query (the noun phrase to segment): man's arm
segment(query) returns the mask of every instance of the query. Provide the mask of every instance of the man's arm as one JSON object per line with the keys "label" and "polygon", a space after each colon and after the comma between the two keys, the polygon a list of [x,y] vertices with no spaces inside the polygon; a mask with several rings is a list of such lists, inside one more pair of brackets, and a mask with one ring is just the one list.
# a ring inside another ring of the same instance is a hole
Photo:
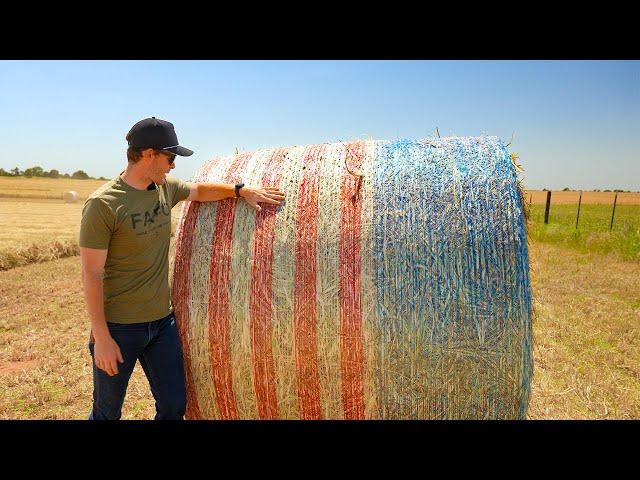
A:
{"label": "man's arm", "polygon": [[[187,183],[190,188],[190,193],[186,200],[202,202],[217,201],[235,197],[235,184],[209,183]],[[257,211],[262,210],[258,203],[265,203],[279,205],[285,198],[284,193],[275,187],[257,187],[245,186],[240,191],[240,196],[252,207]]]}
{"label": "man's arm", "polygon": [[111,336],[107,326],[104,310],[103,281],[104,267],[107,255],[107,250],[80,247],[80,252],[82,268],[82,280],[85,299],[91,323],[92,335],[95,341],[94,352],[96,366],[111,376],[118,374],[117,362],[123,363],[124,361],[118,346]]}

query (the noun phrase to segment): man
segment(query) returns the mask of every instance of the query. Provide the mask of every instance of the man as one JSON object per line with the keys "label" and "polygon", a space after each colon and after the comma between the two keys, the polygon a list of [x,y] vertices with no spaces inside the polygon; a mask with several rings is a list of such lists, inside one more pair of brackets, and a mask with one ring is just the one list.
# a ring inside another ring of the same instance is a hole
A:
{"label": "man", "polygon": [[121,174],[101,187],[88,198],[83,210],[80,234],[80,250],[84,293],[91,324],[89,347],[93,360],[93,406],[89,419],[119,419],[128,383],[137,359],[141,363],[156,402],[156,419],[182,419],[185,411],[186,399],[181,346],[170,296],[168,276],[168,256],[171,222],[171,209],[181,200],[205,202],[240,197],[256,210],[261,210],[259,203],[279,205],[285,198],[278,188],[210,183],[188,183],[165,175],[173,168],[176,155],[189,156],[194,152],[179,145],[173,124],[153,117],[137,122],[126,135],[128,164]]}

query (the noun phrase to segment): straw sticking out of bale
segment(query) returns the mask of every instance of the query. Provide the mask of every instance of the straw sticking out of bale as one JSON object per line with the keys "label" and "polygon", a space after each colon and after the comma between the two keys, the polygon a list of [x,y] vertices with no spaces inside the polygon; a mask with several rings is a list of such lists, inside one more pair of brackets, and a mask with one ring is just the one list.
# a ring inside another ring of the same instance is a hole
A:
{"label": "straw sticking out of bale", "polygon": [[524,212],[516,171],[504,146],[494,137],[454,137],[420,141],[363,141],[272,149],[212,159],[197,172],[197,181],[278,185],[288,197],[278,209],[265,205],[259,214],[237,200],[185,204],[178,233],[173,282],[174,302],[185,354],[189,418],[525,418],[528,405],[532,367],[531,340],[531,302]]}

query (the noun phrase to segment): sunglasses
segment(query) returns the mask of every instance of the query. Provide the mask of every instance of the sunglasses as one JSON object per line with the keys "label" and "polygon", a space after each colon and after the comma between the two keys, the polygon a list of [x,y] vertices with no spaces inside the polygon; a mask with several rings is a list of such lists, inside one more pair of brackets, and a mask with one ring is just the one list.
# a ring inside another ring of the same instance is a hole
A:
{"label": "sunglasses", "polygon": [[173,165],[176,157],[177,156],[173,154],[169,154],[165,152],[158,151],[157,153],[161,155],[166,157],[168,161],[169,165]]}

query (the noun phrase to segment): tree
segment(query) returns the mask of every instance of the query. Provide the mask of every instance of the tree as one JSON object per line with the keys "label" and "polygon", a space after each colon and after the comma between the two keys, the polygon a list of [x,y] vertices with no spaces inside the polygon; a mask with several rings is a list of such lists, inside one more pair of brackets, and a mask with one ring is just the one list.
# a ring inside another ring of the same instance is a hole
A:
{"label": "tree", "polygon": [[6,171],[2,168],[0,168],[0,176],[11,176],[11,173]]}
{"label": "tree", "polygon": [[89,179],[90,177],[84,171],[80,170],[78,170],[72,174],[71,178],[78,179]]}
{"label": "tree", "polygon": [[27,177],[42,177],[44,172],[42,168],[38,166],[37,166],[26,169],[23,173],[23,175]]}
{"label": "tree", "polygon": [[566,187],[562,190],[565,191],[570,191],[570,188],[568,187]]}
{"label": "tree", "polygon": [[59,178],[60,174],[58,170],[57,169],[53,169],[49,171],[47,176],[51,178]]}
{"label": "tree", "polygon": [[20,176],[22,173],[18,167],[15,167],[15,168],[11,170],[11,174],[14,176]]}

